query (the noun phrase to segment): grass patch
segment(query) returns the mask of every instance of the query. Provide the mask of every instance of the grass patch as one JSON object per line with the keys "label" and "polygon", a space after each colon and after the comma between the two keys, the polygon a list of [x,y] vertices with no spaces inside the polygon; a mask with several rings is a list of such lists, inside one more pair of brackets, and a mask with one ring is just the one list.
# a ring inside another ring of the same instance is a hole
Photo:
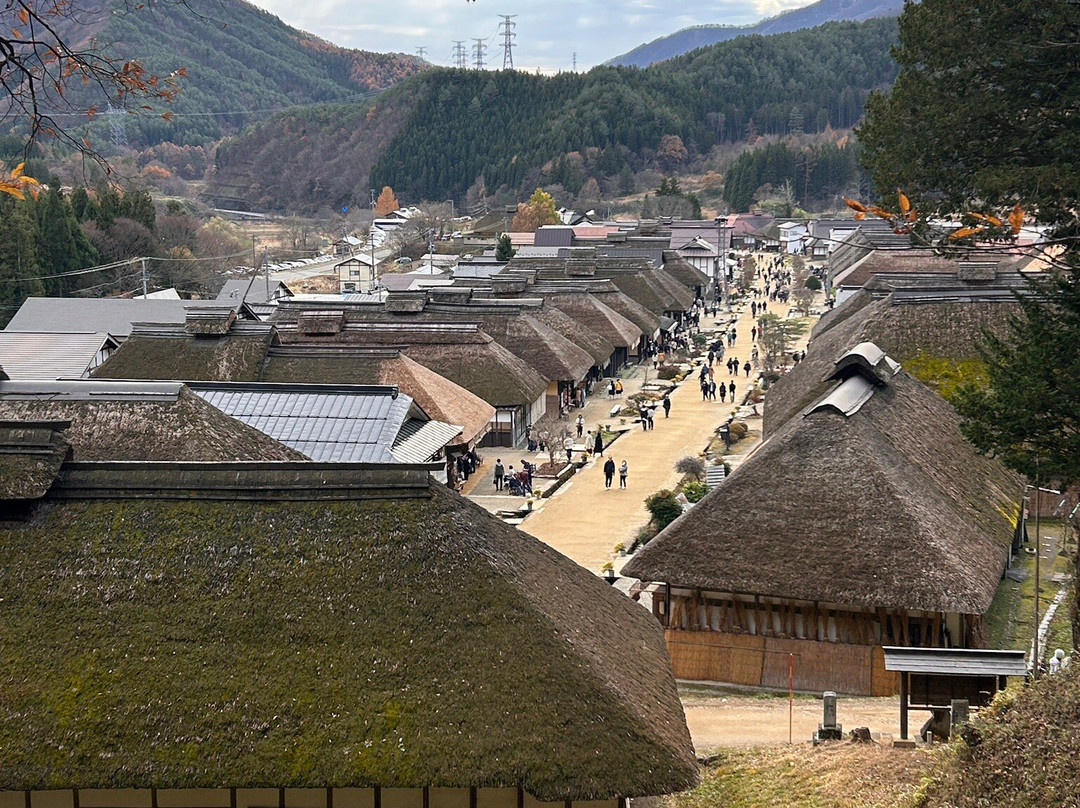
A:
{"label": "grass patch", "polygon": [[890,747],[844,743],[813,747],[808,745],[755,747],[744,749],[722,749],[716,764],[704,773],[702,784],[697,789],[668,798],[666,808],[772,808],[779,806],[790,808],[914,808],[922,798],[925,780],[935,768],[940,752],[924,750],[894,750]]}

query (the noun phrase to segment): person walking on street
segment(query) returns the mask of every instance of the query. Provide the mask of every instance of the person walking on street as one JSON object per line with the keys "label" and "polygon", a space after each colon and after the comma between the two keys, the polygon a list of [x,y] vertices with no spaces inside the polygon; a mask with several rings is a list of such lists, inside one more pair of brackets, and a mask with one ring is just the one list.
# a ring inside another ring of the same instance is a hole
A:
{"label": "person walking on street", "polygon": [[736,387],[735,382],[731,381],[729,384],[729,388],[728,390],[733,404],[735,403]]}
{"label": "person walking on street", "polygon": [[662,400],[662,404],[665,414],[665,418],[669,417],[671,406],[671,402],[669,397],[666,393]]}
{"label": "person walking on street", "polygon": [[749,361],[746,361],[743,366],[743,369],[747,378],[748,378],[749,374],[751,370],[751,365]]}
{"label": "person walking on street", "polygon": [[494,480],[496,491],[502,491],[504,486],[505,469],[501,460],[502,459],[497,459],[494,468]]}
{"label": "person walking on street", "polygon": [[619,467],[619,488],[624,489],[627,487],[626,483],[628,474],[628,464],[626,460],[623,460]]}
{"label": "person walking on street", "polygon": [[594,445],[594,453],[599,456],[603,456],[603,451],[604,447],[601,432],[598,428],[595,436]]}
{"label": "person walking on street", "polygon": [[578,438],[582,438],[584,431],[585,422],[583,414],[578,414],[576,421],[576,433]]}
{"label": "person walking on street", "polygon": [[614,460],[610,458],[608,458],[603,467],[605,482],[605,489],[610,489],[613,483],[616,467]]}
{"label": "person walking on street", "polygon": [[617,397],[621,396],[623,392],[623,388],[621,380],[615,380],[615,394]]}
{"label": "person walking on street", "polygon": [[616,384],[614,379],[610,381],[608,388],[608,392],[609,398],[614,398],[616,394]]}

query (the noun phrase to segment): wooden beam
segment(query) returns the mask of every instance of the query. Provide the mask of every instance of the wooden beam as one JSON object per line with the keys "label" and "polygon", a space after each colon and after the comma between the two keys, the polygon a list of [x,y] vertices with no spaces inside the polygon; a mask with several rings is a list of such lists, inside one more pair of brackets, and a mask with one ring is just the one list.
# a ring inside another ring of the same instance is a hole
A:
{"label": "wooden beam", "polygon": [[900,672],[900,738],[905,741],[908,737],[908,711],[909,689],[909,673],[905,671]]}

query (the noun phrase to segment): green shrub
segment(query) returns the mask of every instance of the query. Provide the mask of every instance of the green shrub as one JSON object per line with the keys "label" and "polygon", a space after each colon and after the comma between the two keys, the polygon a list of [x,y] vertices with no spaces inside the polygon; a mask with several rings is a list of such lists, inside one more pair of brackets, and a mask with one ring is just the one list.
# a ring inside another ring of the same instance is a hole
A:
{"label": "green shrub", "polygon": [[658,379],[665,380],[670,380],[675,378],[678,374],[678,369],[672,365],[664,365],[659,367],[656,373]]}
{"label": "green shrub", "polygon": [[682,485],[682,492],[690,503],[698,503],[708,492],[708,488],[705,483],[698,481],[688,481]]}
{"label": "green shrub", "polygon": [[646,507],[652,515],[658,531],[662,530],[682,514],[682,508],[674,492],[667,489],[663,489],[645,499]]}
{"label": "green shrub", "polygon": [[658,531],[654,524],[651,522],[640,528],[636,533],[631,546],[631,552],[635,552],[649,542],[657,535]]}

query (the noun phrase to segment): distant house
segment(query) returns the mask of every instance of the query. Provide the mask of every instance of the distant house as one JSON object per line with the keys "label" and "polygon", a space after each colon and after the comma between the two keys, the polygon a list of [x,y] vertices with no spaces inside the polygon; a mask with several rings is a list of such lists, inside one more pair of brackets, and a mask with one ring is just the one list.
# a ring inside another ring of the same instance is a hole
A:
{"label": "distant house", "polygon": [[[945,401],[909,375],[872,343],[864,343],[837,358],[825,393],[791,413],[757,451],[697,505],[638,552],[622,573],[651,582],[653,612],[665,627],[677,677],[787,688],[789,655],[795,654],[794,683],[797,689],[881,695],[895,693],[899,679],[885,668],[880,646],[985,647],[985,618],[1008,560],[1023,482],[996,461],[977,454],[960,433],[958,416]],[[804,372],[781,380],[790,386],[819,389],[820,381],[809,364]]]}
{"label": "distant house", "polygon": [[0,364],[10,379],[31,379],[86,378],[111,355],[119,345],[118,341],[107,333],[48,333],[24,331],[0,331]]}
{"label": "distant house", "polygon": [[337,263],[334,267],[334,271],[337,276],[341,294],[352,293],[369,293],[375,290],[378,282],[376,268],[373,264],[371,257],[359,253]]}
{"label": "distant house", "polygon": [[714,265],[718,255],[716,247],[701,237],[696,237],[680,246],[674,250],[682,259],[707,276],[712,277],[714,273]]}
{"label": "distant house", "polygon": [[71,461],[61,425],[0,425],[0,587],[5,597],[0,675],[5,719],[0,725],[0,803],[68,808],[115,805],[130,808],[540,808],[623,808],[627,798],[675,792],[697,784],[698,769],[660,630],[640,607],[576,564],[430,480],[428,465],[339,464],[306,462],[128,463]]}

